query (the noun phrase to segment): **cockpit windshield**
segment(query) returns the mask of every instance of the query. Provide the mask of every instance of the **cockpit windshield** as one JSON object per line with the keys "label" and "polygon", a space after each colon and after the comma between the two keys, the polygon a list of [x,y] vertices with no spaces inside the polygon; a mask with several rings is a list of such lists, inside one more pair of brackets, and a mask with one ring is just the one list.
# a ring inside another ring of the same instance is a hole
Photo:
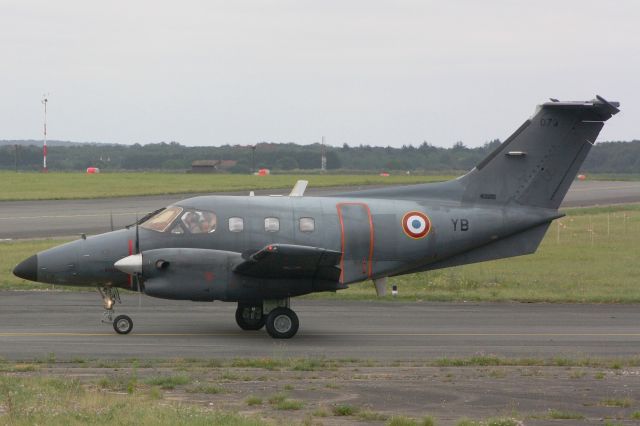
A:
{"label": "cockpit windshield", "polygon": [[165,232],[173,221],[177,218],[176,217],[182,213],[183,209],[179,207],[175,206],[171,206],[161,211],[140,225],[143,228],[159,232]]}
{"label": "cockpit windshield", "polygon": [[143,223],[140,226],[144,228],[159,232],[167,232],[173,234],[203,234],[212,233],[216,230],[217,220],[215,213],[208,211],[189,209],[176,206],[171,206],[159,212]]}

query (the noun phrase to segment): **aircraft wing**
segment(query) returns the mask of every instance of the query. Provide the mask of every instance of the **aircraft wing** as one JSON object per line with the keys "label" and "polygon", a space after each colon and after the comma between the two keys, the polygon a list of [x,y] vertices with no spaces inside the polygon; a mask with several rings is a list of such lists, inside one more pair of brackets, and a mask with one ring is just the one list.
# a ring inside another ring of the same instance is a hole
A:
{"label": "aircraft wing", "polygon": [[271,244],[252,254],[243,262],[234,267],[234,272],[250,276],[265,278],[309,278],[323,280],[338,281],[340,271],[338,266],[342,253],[315,247],[283,244]]}

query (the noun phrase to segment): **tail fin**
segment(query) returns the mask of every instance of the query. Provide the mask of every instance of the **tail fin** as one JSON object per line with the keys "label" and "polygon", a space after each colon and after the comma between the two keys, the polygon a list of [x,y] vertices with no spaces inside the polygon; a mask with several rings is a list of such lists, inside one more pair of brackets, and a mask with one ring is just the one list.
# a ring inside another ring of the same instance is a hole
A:
{"label": "tail fin", "polygon": [[605,122],[613,115],[619,112],[619,103],[609,102],[598,96],[594,100],[585,102],[548,102],[538,106],[533,116],[529,119],[512,135],[469,173],[458,180],[464,188],[463,201],[472,203],[484,201],[499,204],[517,203],[522,205],[557,209],[562,201]]}

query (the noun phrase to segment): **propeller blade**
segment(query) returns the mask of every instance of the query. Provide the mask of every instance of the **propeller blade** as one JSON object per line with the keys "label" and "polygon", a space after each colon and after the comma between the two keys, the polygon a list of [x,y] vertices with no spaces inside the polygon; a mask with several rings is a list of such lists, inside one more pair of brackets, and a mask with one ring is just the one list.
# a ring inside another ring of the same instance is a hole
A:
{"label": "propeller blade", "polygon": [[136,212],[136,217],[135,236],[135,254],[139,254],[140,253],[139,234],[139,222],[137,213]]}
{"label": "propeller blade", "polygon": [[111,231],[114,231],[114,225],[113,216],[113,212],[111,209],[110,214],[110,225]]}

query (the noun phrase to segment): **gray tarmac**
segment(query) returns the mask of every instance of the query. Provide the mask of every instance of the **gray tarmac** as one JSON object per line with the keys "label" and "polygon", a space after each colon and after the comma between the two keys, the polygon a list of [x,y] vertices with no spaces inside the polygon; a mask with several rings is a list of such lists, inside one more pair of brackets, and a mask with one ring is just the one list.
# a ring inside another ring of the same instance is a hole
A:
{"label": "gray tarmac", "polygon": [[[175,195],[127,197],[105,199],[73,200],[21,201],[0,202],[0,239],[42,238],[78,235],[82,233],[95,234],[110,231],[112,217],[115,230],[135,222],[136,218],[156,209],[199,194],[173,194]],[[640,202],[640,182],[604,181],[575,181],[563,203],[563,207],[573,207]],[[329,195],[356,190],[363,187],[313,188],[311,182],[307,195]],[[256,191],[256,195],[271,194],[287,194],[291,189]],[[237,195],[249,193],[245,191],[225,194]]]}
{"label": "gray tarmac", "polygon": [[131,315],[135,329],[127,336],[116,335],[109,324],[101,324],[102,306],[97,293],[51,292],[0,292],[0,357],[15,360],[45,358],[54,353],[57,360],[84,359],[164,358],[305,357],[352,358],[390,361],[397,360],[418,360],[442,357],[466,357],[483,354],[502,357],[569,358],[612,358],[637,356],[640,345],[640,308],[632,305],[538,304],[506,303],[428,303],[331,301],[325,300],[294,300],[292,307],[298,314],[301,324],[298,335],[291,340],[272,340],[264,331],[248,332],[239,330],[234,321],[235,304],[168,301],[141,296],[141,308],[138,295],[126,294],[115,312]]}

